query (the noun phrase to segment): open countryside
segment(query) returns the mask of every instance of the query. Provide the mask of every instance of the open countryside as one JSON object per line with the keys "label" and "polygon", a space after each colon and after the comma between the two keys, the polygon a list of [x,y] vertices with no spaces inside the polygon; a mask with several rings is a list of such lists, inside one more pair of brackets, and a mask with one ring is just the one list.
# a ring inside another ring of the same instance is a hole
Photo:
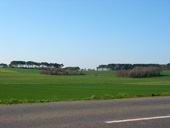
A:
{"label": "open countryside", "polygon": [[40,70],[34,69],[29,69],[7,68],[0,68],[0,104],[7,104],[30,103],[52,102],[61,101],[65,101],[88,100],[98,100],[126,98],[142,97],[165,96],[170,96],[170,71],[162,71],[160,76],[156,77],[140,78],[124,78],[115,76],[115,71],[83,71],[84,75],[73,75],[69,76],[65,75],[48,75],[40,74]]}
{"label": "open countryside", "polygon": [[0,128],[170,128],[170,27],[170,0],[0,0],[0,68]]}

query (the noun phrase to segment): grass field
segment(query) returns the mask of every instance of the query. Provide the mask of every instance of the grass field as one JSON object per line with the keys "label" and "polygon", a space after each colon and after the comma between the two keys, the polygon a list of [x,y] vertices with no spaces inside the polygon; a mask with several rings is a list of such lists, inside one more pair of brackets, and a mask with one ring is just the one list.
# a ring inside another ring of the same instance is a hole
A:
{"label": "grass field", "polygon": [[7,104],[28,103],[51,102],[60,101],[64,101],[87,100],[109,99],[126,98],[141,97],[162,96],[170,96],[170,71],[163,71],[160,77],[142,78],[123,78],[115,77],[115,71],[85,71],[84,73],[88,75],[70,76],[61,76],[41,75],[39,70],[29,69],[0,69],[0,104]]}

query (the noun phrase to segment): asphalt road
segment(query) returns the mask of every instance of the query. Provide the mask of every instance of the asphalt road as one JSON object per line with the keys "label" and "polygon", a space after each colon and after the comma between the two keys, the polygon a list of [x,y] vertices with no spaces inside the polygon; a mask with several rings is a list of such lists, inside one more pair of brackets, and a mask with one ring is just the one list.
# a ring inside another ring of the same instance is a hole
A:
{"label": "asphalt road", "polygon": [[[159,97],[157,98],[150,98],[128,99],[115,100],[95,101],[86,101],[64,102],[49,103],[37,104],[30,104],[8,105],[0,105],[0,128],[170,128],[170,97]],[[120,122],[114,122],[118,120]]]}

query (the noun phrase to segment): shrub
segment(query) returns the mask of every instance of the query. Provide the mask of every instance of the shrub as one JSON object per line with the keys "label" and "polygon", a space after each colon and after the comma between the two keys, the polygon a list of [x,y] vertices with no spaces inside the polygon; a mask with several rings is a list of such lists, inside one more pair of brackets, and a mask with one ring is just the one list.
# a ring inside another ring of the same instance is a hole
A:
{"label": "shrub", "polygon": [[81,72],[69,71],[68,71],[64,69],[58,68],[47,68],[49,69],[44,69],[44,70],[40,72],[40,74],[53,75],[85,75]]}
{"label": "shrub", "polygon": [[124,70],[118,71],[116,72],[116,76],[121,77],[130,77],[134,78],[149,77],[160,76],[160,74],[161,70],[159,68],[155,67],[135,67],[134,69],[130,70]]}

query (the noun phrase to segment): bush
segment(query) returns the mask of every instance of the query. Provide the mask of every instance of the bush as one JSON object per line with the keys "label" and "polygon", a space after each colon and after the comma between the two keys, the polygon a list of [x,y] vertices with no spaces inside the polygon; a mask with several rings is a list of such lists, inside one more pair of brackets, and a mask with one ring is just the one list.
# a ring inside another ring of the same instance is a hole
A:
{"label": "bush", "polygon": [[116,76],[121,77],[130,77],[134,78],[149,77],[160,76],[160,74],[161,70],[159,68],[155,67],[135,67],[134,69],[130,70],[124,70],[118,71],[116,72]]}
{"label": "bush", "polygon": [[44,70],[40,72],[40,74],[53,75],[85,75],[81,72],[67,71],[67,70],[59,68],[49,68],[47,69],[48,68],[44,69]]}

